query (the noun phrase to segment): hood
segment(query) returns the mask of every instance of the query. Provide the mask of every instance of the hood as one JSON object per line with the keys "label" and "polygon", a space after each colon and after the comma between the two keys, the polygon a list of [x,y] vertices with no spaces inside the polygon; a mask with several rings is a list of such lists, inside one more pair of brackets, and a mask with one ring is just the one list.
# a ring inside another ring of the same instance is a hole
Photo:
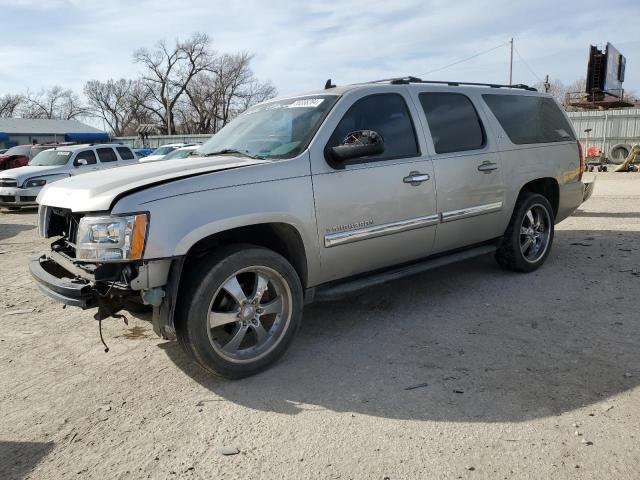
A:
{"label": "hood", "polygon": [[69,209],[74,212],[103,211],[109,210],[114,200],[126,193],[156,184],[192,176],[241,167],[265,163],[270,161],[247,158],[225,156],[217,157],[195,157],[186,162],[158,162],[142,163],[93,172],[62,180],[49,185],[45,186],[38,196],[37,202],[44,205]]}
{"label": "hood", "polygon": [[0,178],[16,179],[18,185],[22,185],[24,181],[30,178],[38,177],[62,173],[66,173],[66,166],[27,166],[15,168],[3,171],[0,171]]}
{"label": "hood", "polygon": [[146,156],[141,158],[138,160],[142,163],[152,161],[156,161],[164,158],[167,155],[148,155]]}

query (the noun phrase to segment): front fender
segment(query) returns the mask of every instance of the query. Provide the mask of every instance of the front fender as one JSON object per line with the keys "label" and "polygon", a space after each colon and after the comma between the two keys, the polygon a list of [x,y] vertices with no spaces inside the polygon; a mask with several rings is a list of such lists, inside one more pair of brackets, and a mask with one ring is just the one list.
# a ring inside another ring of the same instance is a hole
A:
{"label": "front fender", "polygon": [[307,256],[307,268],[308,280],[311,285],[319,271],[318,240],[312,189],[310,175],[285,179],[196,191],[125,206],[119,205],[116,211],[125,208],[129,211],[149,211],[150,217],[147,239],[144,256],[145,260],[185,256],[198,241],[209,236],[235,228],[268,223],[277,223],[290,225],[300,234]]}

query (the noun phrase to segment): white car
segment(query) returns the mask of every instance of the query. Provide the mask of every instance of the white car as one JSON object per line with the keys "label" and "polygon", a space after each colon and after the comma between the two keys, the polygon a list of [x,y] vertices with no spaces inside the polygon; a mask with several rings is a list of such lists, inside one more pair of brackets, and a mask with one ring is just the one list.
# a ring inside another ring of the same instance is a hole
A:
{"label": "white car", "polygon": [[138,160],[143,163],[155,161],[159,160],[163,160],[166,156],[175,150],[182,147],[187,145],[184,143],[175,143],[171,144],[167,144],[160,147],[155,150],[149,155]]}
{"label": "white car", "polygon": [[37,206],[36,198],[40,190],[47,184],[72,176],[93,171],[133,164],[137,163],[137,158],[129,147],[118,144],[102,144],[100,145],[74,145],[54,148],[42,151],[38,154],[25,166],[0,172],[0,206],[16,209],[23,207]]}
{"label": "white car", "polygon": [[165,156],[162,160],[167,160],[184,159],[189,157],[194,155],[194,157],[198,155],[198,149],[202,145],[199,144],[195,145],[190,145],[183,147],[177,149]]}

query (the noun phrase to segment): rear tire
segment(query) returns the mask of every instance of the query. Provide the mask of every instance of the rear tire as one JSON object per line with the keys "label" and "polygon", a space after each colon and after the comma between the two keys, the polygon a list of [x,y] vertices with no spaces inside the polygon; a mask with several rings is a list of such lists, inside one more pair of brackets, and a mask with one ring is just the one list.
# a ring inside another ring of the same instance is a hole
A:
{"label": "rear tire", "polygon": [[535,270],[543,264],[550,252],[554,236],[554,223],[555,219],[553,210],[547,198],[542,195],[529,192],[522,192],[516,204],[512,217],[498,248],[495,257],[499,265],[507,269],[520,272],[530,272]]}
{"label": "rear tire", "polygon": [[179,342],[189,355],[193,356],[204,368],[215,374],[228,378],[241,378],[255,374],[267,368],[281,357],[288,349],[301,323],[303,304],[303,294],[300,280],[295,270],[285,258],[270,250],[250,245],[226,246],[206,257],[194,268],[181,288],[181,297],[175,325]]}

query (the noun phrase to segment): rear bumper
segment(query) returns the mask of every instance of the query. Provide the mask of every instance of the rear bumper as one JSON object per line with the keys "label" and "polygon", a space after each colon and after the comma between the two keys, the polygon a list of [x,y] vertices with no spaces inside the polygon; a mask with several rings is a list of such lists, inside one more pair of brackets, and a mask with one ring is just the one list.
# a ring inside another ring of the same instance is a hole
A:
{"label": "rear bumper", "polygon": [[93,288],[88,280],[83,279],[79,279],[65,270],[52,260],[44,256],[32,258],[29,262],[29,270],[37,285],[46,295],[66,305],[75,306],[84,309],[95,307],[97,304]]}

